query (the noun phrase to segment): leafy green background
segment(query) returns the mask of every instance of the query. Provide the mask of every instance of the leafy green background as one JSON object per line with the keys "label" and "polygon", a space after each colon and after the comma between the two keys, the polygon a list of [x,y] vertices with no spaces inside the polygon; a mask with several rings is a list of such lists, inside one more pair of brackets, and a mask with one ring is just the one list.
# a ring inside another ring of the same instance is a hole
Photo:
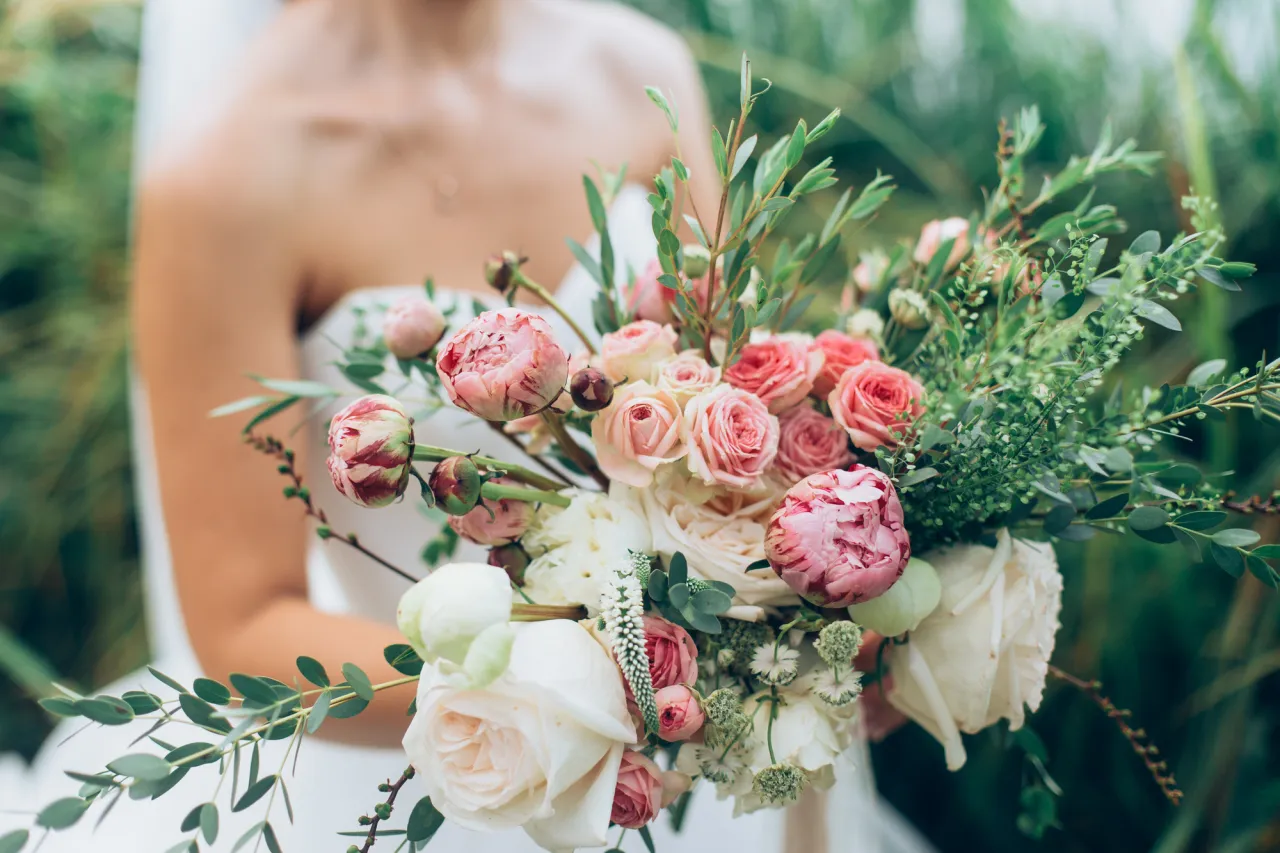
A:
{"label": "leafy green background", "polygon": [[[859,187],[881,170],[894,174],[903,189],[856,246],[907,235],[932,216],[968,213],[994,177],[995,121],[1037,102],[1050,129],[1038,154],[1047,167],[1091,147],[1106,116],[1125,134],[1170,153],[1157,179],[1108,178],[1100,191],[1134,226],[1171,233],[1186,225],[1177,198],[1192,187],[1219,197],[1232,257],[1255,262],[1260,272],[1239,295],[1209,289],[1177,310],[1189,322],[1183,335],[1151,335],[1123,379],[1158,384],[1211,357],[1226,357],[1234,366],[1280,350],[1280,293],[1275,235],[1280,224],[1279,8],[1273,0],[1075,4],[1053,0],[633,0],[633,4],[683,30],[702,64],[717,117],[734,112],[740,50],[749,47],[758,75],[771,79],[779,95],[762,99],[753,119],[769,135],[841,106],[845,116],[814,154],[834,157],[842,179]],[[135,3],[86,0],[0,0],[0,748],[33,754],[50,723],[27,697],[58,676],[80,686],[103,682],[145,660],[125,399],[128,192],[138,9]],[[1034,842],[1016,828],[1027,761],[999,730],[969,739],[970,763],[957,775],[943,770],[940,748],[919,729],[906,729],[874,749],[881,791],[943,850],[1242,851],[1280,850],[1280,599],[1249,576],[1239,581],[1133,539],[1101,538],[1061,549],[1068,594],[1055,663],[1080,677],[1097,677],[1168,757],[1187,796],[1180,810],[1168,805],[1112,722],[1074,689],[1053,683],[1032,726],[1044,742],[1049,771],[1063,789],[1056,828]],[[1280,469],[1280,442],[1245,415],[1201,431],[1186,453],[1227,472],[1241,493],[1271,492]],[[791,217],[801,226],[821,224],[821,204]],[[1264,537],[1280,539],[1275,517],[1257,519]]]}

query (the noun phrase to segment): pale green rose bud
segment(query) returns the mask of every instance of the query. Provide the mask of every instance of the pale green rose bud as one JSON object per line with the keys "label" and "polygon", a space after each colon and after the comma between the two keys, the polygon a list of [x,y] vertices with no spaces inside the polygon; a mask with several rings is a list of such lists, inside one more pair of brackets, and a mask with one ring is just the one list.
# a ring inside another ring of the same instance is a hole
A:
{"label": "pale green rose bud", "polygon": [[875,340],[881,340],[885,324],[881,315],[873,309],[863,308],[853,313],[846,323],[846,332],[850,337]]}
{"label": "pale green rose bud", "polygon": [[474,638],[470,645],[462,666],[462,672],[468,682],[467,689],[479,690],[485,688],[505,672],[509,663],[515,636],[514,628],[509,623],[498,623],[490,626]]}
{"label": "pale green rose bud", "polygon": [[683,270],[688,279],[695,279],[706,275],[710,265],[710,254],[708,250],[699,244],[687,244],[682,248],[683,262]]}
{"label": "pale green rose bud", "polygon": [[929,307],[924,295],[916,291],[898,288],[890,292],[888,301],[891,316],[900,325],[907,329],[916,330],[926,328],[929,324]]}
{"label": "pale green rose bud", "polygon": [[920,558],[911,558],[897,582],[886,592],[875,598],[849,607],[848,611],[851,618],[864,627],[875,631],[887,637],[896,636],[915,629],[925,617],[932,613],[938,606],[941,594],[941,583],[933,566]]}
{"label": "pale green rose bud", "polygon": [[510,621],[513,595],[508,576],[502,569],[484,564],[459,564],[442,565],[404,594],[397,611],[397,625],[423,660],[431,663],[442,657],[459,665],[465,661],[473,640],[492,625],[504,625]]}

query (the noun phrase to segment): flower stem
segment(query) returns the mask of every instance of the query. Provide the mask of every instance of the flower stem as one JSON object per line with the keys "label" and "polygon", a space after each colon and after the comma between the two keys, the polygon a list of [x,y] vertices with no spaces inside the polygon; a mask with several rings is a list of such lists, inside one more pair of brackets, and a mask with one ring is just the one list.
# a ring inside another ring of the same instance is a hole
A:
{"label": "flower stem", "polygon": [[503,474],[512,479],[538,489],[555,490],[561,488],[563,484],[520,465],[485,456],[469,454],[451,449],[432,446],[417,445],[414,449],[413,460],[418,461],[438,462],[454,456],[467,456],[478,465]]}
{"label": "flower stem", "polygon": [[512,613],[511,622],[532,622],[564,619],[576,621],[586,617],[586,609],[576,605],[547,605],[514,603],[512,607]]}
{"label": "flower stem", "polygon": [[595,355],[596,349],[591,339],[573,318],[544,286],[530,279],[521,271],[517,268],[514,272],[512,281],[513,285],[519,288],[523,288],[536,296],[549,306],[566,322],[583,343],[589,353]]}
{"label": "flower stem", "polygon": [[528,502],[545,503],[563,508],[567,508],[570,504],[570,498],[555,491],[542,490],[516,486],[505,485],[488,481],[481,488],[481,493],[484,498],[495,500],[516,500]]}
{"label": "flower stem", "polygon": [[561,416],[551,411],[543,411],[542,416],[557,443],[567,456],[580,468],[591,476],[602,489],[607,491],[610,485],[610,481],[600,470],[590,455],[580,446],[576,442],[569,433]]}

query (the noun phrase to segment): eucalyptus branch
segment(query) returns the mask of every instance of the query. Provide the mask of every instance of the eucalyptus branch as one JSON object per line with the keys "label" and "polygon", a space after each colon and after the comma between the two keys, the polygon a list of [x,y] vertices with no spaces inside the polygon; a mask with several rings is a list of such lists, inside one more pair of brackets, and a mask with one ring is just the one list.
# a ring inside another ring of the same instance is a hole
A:
{"label": "eucalyptus branch", "polygon": [[397,781],[393,783],[389,782],[379,786],[379,790],[388,793],[386,801],[375,808],[375,814],[371,817],[362,818],[362,822],[368,820],[368,833],[363,844],[359,849],[360,853],[368,853],[376,842],[378,829],[382,819],[388,818],[393,811],[396,799],[404,785],[415,776],[414,768],[410,765],[401,775]]}
{"label": "eucalyptus branch", "polygon": [[552,411],[543,411],[542,417],[562,451],[581,469],[589,474],[603,490],[607,491],[610,485],[610,481],[599,468],[594,460],[572,437],[569,433],[562,416]]}
{"label": "eucalyptus branch", "polygon": [[416,445],[412,457],[416,461],[439,462],[455,456],[466,456],[479,466],[535,488],[554,491],[562,488],[564,484],[537,473],[521,465],[507,462],[491,457],[465,453],[451,449],[425,445]]}
{"label": "eucalyptus branch", "polygon": [[542,285],[528,278],[518,266],[513,269],[512,286],[518,288],[522,288],[538,297],[562,318],[571,328],[591,354],[596,354],[596,349],[592,340],[571,315],[564,309],[550,292]]}
{"label": "eucalyptus branch", "polygon": [[1116,434],[1117,437],[1122,437],[1173,421],[1181,420],[1202,411],[1205,407],[1214,408],[1243,408],[1249,406],[1234,401],[1268,392],[1280,391],[1280,383],[1268,383],[1264,384],[1255,384],[1250,387],[1237,390],[1226,390],[1206,401],[1163,416],[1155,420],[1138,425],[1127,427]]}

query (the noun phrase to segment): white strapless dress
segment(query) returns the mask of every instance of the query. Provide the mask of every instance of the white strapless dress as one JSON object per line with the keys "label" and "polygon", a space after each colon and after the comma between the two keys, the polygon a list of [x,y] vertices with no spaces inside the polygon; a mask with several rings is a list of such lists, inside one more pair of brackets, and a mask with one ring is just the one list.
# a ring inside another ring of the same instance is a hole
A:
{"label": "white strapless dress", "polygon": [[[681,834],[673,833],[664,815],[652,832],[660,853],[719,850],[821,853],[819,838],[830,838],[829,850],[845,853],[917,853],[928,849],[896,815],[876,802],[865,748],[855,749],[839,769],[836,789],[800,808],[789,824],[783,812],[765,811],[734,819],[730,802],[717,800],[711,785],[696,790]],[[286,774],[296,821],[291,825],[278,799],[270,819],[286,850],[337,853],[359,839],[340,838],[336,832],[358,830],[357,819],[382,799],[376,785],[397,778],[408,762],[400,749],[357,748],[307,737],[294,775]],[[135,436],[149,625],[157,668],[188,684],[201,673],[187,638],[174,585],[143,395],[135,388]],[[192,808],[210,799],[217,781],[216,766],[197,769],[156,802],[123,802],[95,829],[100,808],[95,808],[71,831],[50,834],[40,849],[45,853],[160,853],[184,838],[178,825]],[[354,532],[397,565],[423,570],[419,552],[435,531],[410,500],[376,512],[359,508],[338,496],[326,474],[323,415],[295,436],[295,443],[307,443],[308,483],[338,532]],[[145,730],[139,726],[93,729],[63,742],[84,724],[71,720],[53,734],[23,784],[0,790],[0,811],[34,808],[77,791],[78,784],[63,775],[64,770],[95,772],[115,757],[144,748],[129,746]],[[351,550],[314,541],[308,560],[311,598],[317,608],[357,614],[391,624],[406,582]],[[363,306],[374,306],[410,291],[415,287],[360,290],[337,304],[300,342],[304,376],[342,388],[348,387],[332,363],[337,353],[334,342],[349,340]],[[619,194],[610,213],[611,234],[621,273],[642,267],[655,253],[645,189],[630,185]],[[469,416],[451,409],[418,422],[417,442],[507,456],[515,450]],[[520,831],[480,835],[446,823],[429,848],[440,853],[517,853],[539,849]],[[216,849],[229,849],[241,833],[261,818],[264,801],[236,816],[230,812],[228,784],[218,798],[223,823]],[[560,299],[572,310],[587,316],[596,285],[580,266],[561,283]],[[165,696],[169,692],[142,670],[100,690],[111,695],[145,687]],[[161,737],[171,742],[206,739],[194,726],[169,725]],[[263,773],[273,772],[284,744],[278,743],[263,755]],[[0,831],[30,824],[30,818],[0,813]],[[458,298],[454,324],[472,314],[470,294]],[[484,560],[481,549],[463,544],[458,557]],[[637,834],[629,832],[623,846],[628,851],[644,850]],[[553,316],[560,340],[568,344],[574,336]],[[400,802],[412,805],[414,790],[407,789]],[[407,816],[408,806],[400,810],[398,826]],[[394,838],[378,846],[394,850]]]}

